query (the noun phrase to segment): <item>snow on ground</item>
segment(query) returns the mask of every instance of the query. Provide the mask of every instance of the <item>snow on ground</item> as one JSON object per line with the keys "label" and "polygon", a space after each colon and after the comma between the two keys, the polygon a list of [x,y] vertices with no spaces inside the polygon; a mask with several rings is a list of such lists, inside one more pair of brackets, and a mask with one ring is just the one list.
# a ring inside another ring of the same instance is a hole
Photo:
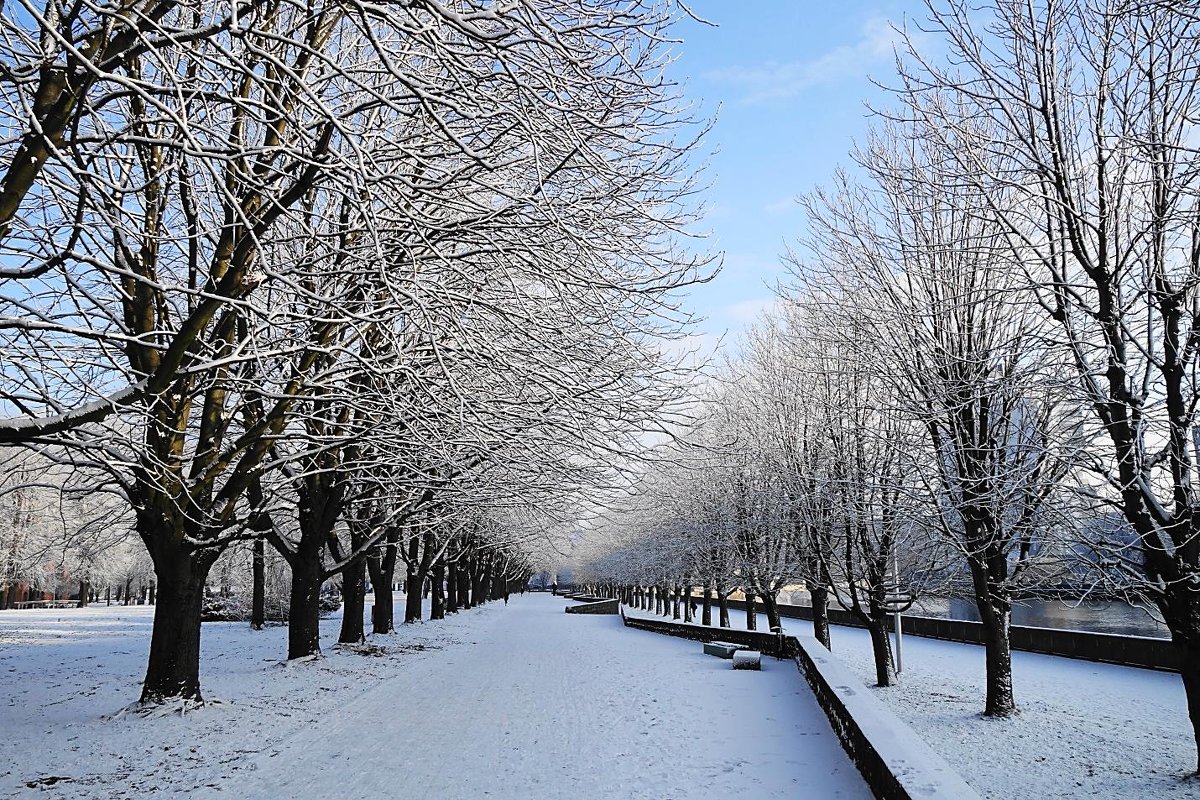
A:
{"label": "snow on ground", "polygon": [[[983,796],[994,800],[1040,798],[1200,798],[1200,781],[1184,779],[1196,759],[1182,682],[1177,674],[1021,652],[1013,652],[1014,684],[1020,715],[998,721],[981,717],[984,700],[984,660],[982,647],[905,635],[903,642],[903,675],[898,687],[871,689]],[[831,634],[833,651],[869,685],[874,684],[874,665],[866,630],[834,625]],[[811,633],[810,622],[785,618],[784,630]],[[730,610],[731,624],[744,628],[745,611]],[[758,615],[759,630],[768,631],[765,615]]]}
{"label": "snow on ground", "polygon": [[[7,732],[0,764],[0,796],[56,798],[234,797],[249,800],[282,798],[519,798],[549,795],[585,798],[671,798],[725,796],[764,798],[865,798],[870,796],[791,663],[765,659],[762,673],[731,671],[729,662],[702,655],[699,644],[623,628],[617,617],[565,615],[563,599],[531,594],[424,624],[371,640],[388,651],[377,657],[327,648],[327,657],[306,664],[282,665],[287,632],[280,626],[256,633],[240,622],[204,624],[202,680],[206,696],[228,701],[182,717],[102,719],[136,698],[145,663],[152,608],[142,607],[0,612],[0,728]],[[337,618],[322,623],[325,643],[336,637]]]}
{"label": "snow on ground", "polygon": [[[899,686],[873,690],[986,798],[1005,798],[1200,798],[1200,781],[1183,779],[1196,760],[1182,682],[1176,674],[1029,653],[1013,652],[1014,687],[1020,715],[1003,721],[981,718],[984,694],[983,647],[907,636],[903,641],[903,674]],[[875,675],[867,631],[835,625],[831,633],[833,652],[871,684]]]}

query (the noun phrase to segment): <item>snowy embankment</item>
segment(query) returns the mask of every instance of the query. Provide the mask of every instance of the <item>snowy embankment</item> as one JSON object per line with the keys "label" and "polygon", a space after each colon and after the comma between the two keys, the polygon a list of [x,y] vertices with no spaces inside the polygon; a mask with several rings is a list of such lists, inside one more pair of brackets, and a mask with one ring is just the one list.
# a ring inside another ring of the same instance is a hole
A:
{"label": "snowy embankment", "polygon": [[[1020,714],[1010,720],[983,719],[984,677],[983,649],[979,646],[906,636],[903,641],[903,674],[898,686],[871,690],[966,779],[969,784],[988,800],[1027,800],[1031,798],[1153,798],[1159,800],[1200,797],[1200,781],[1184,779],[1195,758],[1182,681],[1177,674],[1027,653],[1013,652],[1014,686]],[[831,633],[833,652],[869,686],[874,683],[874,668],[867,631],[834,625]],[[811,622],[784,618],[785,631],[811,633]],[[731,624],[745,628],[745,612],[731,609]],[[765,615],[759,615],[759,630],[768,631]]]}
{"label": "snowy embankment", "polygon": [[[0,726],[10,732],[0,773],[0,796],[62,798],[236,797],[240,799],[498,797],[672,798],[719,796],[767,798],[867,798],[869,794],[791,663],[765,659],[763,673],[733,672],[726,661],[704,656],[696,643],[623,629],[617,617],[564,615],[565,601],[543,595],[521,597],[372,639],[387,650],[377,657],[333,650],[318,661],[284,666],[286,630],[276,627],[256,634],[238,622],[205,624],[202,678],[206,694],[228,702],[180,717],[101,719],[136,698],[147,653],[151,608],[13,612],[0,613]],[[337,618],[322,623],[327,643],[336,632]]]}
{"label": "snowy embankment", "polygon": [[[873,691],[936,750],[983,796],[995,800],[1037,798],[1153,798],[1157,800],[1200,797],[1200,782],[1183,779],[1195,757],[1182,682],[1177,674],[1025,653],[1013,653],[1014,687],[1021,714],[1009,719],[996,720],[981,718],[984,693],[984,660],[982,647],[913,637],[904,637],[904,671],[898,686]],[[831,634],[833,652],[870,684],[875,674],[867,631],[835,626]]]}

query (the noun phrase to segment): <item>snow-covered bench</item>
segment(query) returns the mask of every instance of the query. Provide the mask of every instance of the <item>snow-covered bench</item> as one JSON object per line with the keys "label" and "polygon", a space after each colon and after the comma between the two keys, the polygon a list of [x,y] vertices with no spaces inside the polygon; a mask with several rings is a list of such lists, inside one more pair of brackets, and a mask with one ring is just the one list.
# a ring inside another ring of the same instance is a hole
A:
{"label": "snow-covered bench", "polygon": [[738,670],[761,670],[761,655],[758,651],[742,649],[739,649],[732,655],[733,669]]}
{"label": "snow-covered bench", "polygon": [[34,608],[41,608],[58,609],[74,607],[78,605],[78,601],[74,600],[27,600],[25,601],[18,601],[13,604],[14,608],[18,610],[22,610]]}
{"label": "snow-covered bench", "polygon": [[725,642],[713,641],[715,642],[705,642],[703,646],[704,653],[726,659],[731,659],[735,654],[742,647],[736,644]]}

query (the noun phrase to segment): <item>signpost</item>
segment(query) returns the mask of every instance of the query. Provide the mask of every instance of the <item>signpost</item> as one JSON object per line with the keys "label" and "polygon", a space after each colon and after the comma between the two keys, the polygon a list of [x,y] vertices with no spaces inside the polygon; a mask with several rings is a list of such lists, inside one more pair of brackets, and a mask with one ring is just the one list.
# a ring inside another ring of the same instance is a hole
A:
{"label": "signpost", "polygon": [[887,609],[893,616],[893,622],[895,641],[894,653],[895,657],[895,669],[898,676],[902,671],[902,613],[910,608],[913,604],[915,599],[911,591],[900,586],[897,558],[893,552],[892,575],[892,581],[886,588],[886,593],[884,602]]}

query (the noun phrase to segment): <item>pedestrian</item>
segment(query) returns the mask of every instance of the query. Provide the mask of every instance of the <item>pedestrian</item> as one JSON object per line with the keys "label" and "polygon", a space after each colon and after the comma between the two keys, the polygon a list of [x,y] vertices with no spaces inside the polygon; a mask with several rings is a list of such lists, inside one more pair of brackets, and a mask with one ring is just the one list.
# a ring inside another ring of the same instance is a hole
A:
{"label": "pedestrian", "polygon": [[552,595],[557,596],[557,583],[556,581],[552,583]]}

